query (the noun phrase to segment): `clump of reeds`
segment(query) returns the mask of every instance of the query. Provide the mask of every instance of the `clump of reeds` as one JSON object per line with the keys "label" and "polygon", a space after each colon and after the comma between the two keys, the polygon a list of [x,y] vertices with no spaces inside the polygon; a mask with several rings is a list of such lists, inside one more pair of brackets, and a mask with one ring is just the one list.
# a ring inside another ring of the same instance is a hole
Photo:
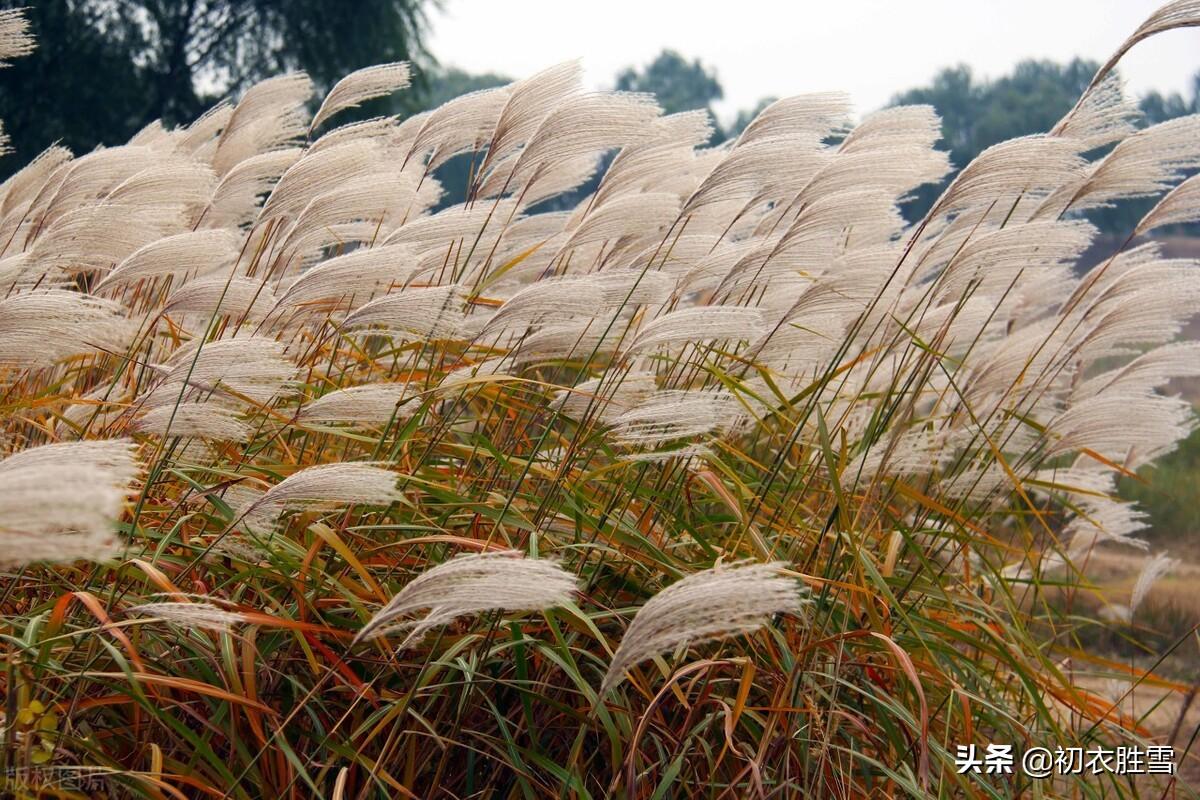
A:
{"label": "clump of reeds", "polygon": [[[898,206],[950,169],[931,108],[889,108],[854,124],[844,95],[805,95],[774,102],[733,143],[713,149],[703,114],[663,115],[651,97],[583,90],[575,62],[411,116],[335,124],[344,110],[408,85],[406,65],[367,68],[340,81],[310,118],[311,82],[301,73],[270,78],[179,130],[151,124],[127,144],[76,157],[54,146],[0,186],[0,506],[7,713],[0,753],[5,765],[102,768],[115,789],[147,797],[606,795],[844,796],[981,793],[952,763],[956,743],[1087,746],[1147,732],[1074,682],[1089,658],[1072,644],[1078,618],[1049,608],[1044,587],[1076,580],[1099,542],[1145,548],[1140,511],[1114,497],[1114,479],[1166,454],[1195,425],[1190,405],[1163,392],[1171,377],[1196,373],[1195,347],[1172,342],[1200,301],[1200,264],[1166,259],[1153,241],[1135,241],[1082,275],[1076,264],[1096,233],[1081,212],[1131,197],[1163,196],[1132,234],[1199,220],[1200,117],[1141,128],[1112,70],[1121,53],[1156,32],[1200,23],[1200,6],[1190,0],[1169,4],[1119,49],[1072,111],[1051,132],[998,144],[965,166],[919,224],[905,225]],[[466,203],[439,209],[438,166],[466,153],[473,159]],[[574,193],[615,149],[597,189],[566,211],[537,213],[537,202]],[[29,50],[20,14],[0,14],[0,62]],[[58,715],[35,750],[28,722],[52,706]],[[997,779],[992,795],[1024,796],[1027,784]],[[1128,608],[1170,562],[1156,558]]]}

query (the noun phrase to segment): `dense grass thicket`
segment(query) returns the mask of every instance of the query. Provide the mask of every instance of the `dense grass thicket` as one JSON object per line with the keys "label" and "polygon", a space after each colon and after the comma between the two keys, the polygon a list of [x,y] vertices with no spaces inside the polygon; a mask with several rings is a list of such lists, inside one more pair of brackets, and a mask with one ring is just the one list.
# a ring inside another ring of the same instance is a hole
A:
{"label": "dense grass thicket", "polygon": [[[177,798],[607,797],[1128,796],[1171,788],[1171,777],[1068,776],[960,775],[953,765],[956,745],[1093,746],[1162,741],[1120,698],[1088,689],[1091,678],[1188,690],[1150,672],[1091,655],[1080,643],[1096,625],[1070,599],[1090,592],[1085,565],[1102,541],[1144,551],[1142,511],[1116,497],[1115,482],[1173,450],[1194,426],[1191,405],[1160,390],[1174,377],[1200,373],[1200,349],[1173,340],[1200,301],[1200,270],[1139,237],[1199,215],[1200,116],[1142,128],[1111,71],[1125,50],[1163,30],[1200,24],[1200,2],[1177,0],[1152,16],[1100,71],[1076,107],[1048,133],[1001,143],[966,165],[919,224],[906,225],[899,204],[950,169],[930,107],[887,108],[854,125],[846,97],[830,93],[785,98],[765,108],[735,141],[711,149],[705,112],[664,115],[646,95],[583,91],[577,63],[456,99],[426,114],[337,125],[340,112],[408,84],[403,63],[352,73],[316,106],[305,74],[270,78],[180,130],[150,125],[125,145],[78,156],[53,146],[0,187],[0,633],[4,700],[0,771],[14,795]],[[1074,266],[1095,235],[1082,212],[1131,197],[1161,198],[1116,255],[1082,275]],[[473,153],[467,202],[439,210],[438,166]],[[571,210],[537,214],[537,204],[581,186],[614,150],[598,189]],[[1126,604],[1105,617],[1134,628],[1144,590],[1173,563],[1156,555]],[[0,61],[29,49],[19,13],[0,16]]]}

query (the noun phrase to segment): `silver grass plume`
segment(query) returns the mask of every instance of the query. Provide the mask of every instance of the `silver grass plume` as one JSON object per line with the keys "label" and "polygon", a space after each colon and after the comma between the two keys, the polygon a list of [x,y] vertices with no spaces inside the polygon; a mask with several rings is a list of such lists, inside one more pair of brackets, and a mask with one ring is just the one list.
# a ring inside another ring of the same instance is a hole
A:
{"label": "silver grass plume", "polygon": [[273,291],[260,280],[237,276],[228,277],[220,274],[215,274],[188,281],[170,294],[163,304],[163,311],[167,313],[196,314],[206,319],[217,314],[238,319],[256,320],[266,316],[277,304]]}
{"label": "silver grass plume", "polygon": [[104,560],[119,551],[120,541],[114,531],[139,469],[132,443],[124,440],[109,440],[44,445],[21,451],[0,462],[0,544],[6,552],[2,560],[7,564],[23,564],[41,561],[68,562],[79,559]]}
{"label": "silver grass plume", "polygon": [[725,392],[713,392],[670,389],[656,392],[629,410],[612,418],[610,434],[615,441],[625,446],[655,445],[675,439],[698,436],[716,431],[736,421],[738,408],[732,395]]}
{"label": "silver grass plume", "polygon": [[464,286],[445,286],[405,290],[377,298],[357,308],[344,320],[343,327],[349,330],[369,328],[371,333],[385,333],[397,336],[408,336],[423,340],[453,338],[458,335],[464,318],[462,307],[467,295]]}
{"label": "silver grass plume", "polygon": [[1168,225],[1193,223],[1200,220],[1200,174],[1187,178],[1164,196],[1139,223],[1134,231],[1134,235],[1143,235],[1154,229]]}
{"label": "silver grass plume", "polygon": [[513,84],[507,93],[506,102],[497,119],[488,148],[488,153],[481,166],[481,173],[529,140],[548,112],[564,99],[579,90],[582,76],[582,67],[578,61],[570,61],[549,68]]}
{"label": "silver grass plume", "polygon": [[284,344],[264,336],[243,336],[236,338],[207,342],[193,342],[176,350],[160,368],[164,375],[162,382],[138,400],[147,407],[175,404],[180,398],[207,397],[215,392],[225,396],[233,392],[232,400],[242,396],[257,404],[266,404],[287,386],[297,370],[284,354]]}
{"label": "silver grass plume", "polygon": [[121,313],[121,307],[115,303],[69,291],[49,290],[14,295],[0,301],[0,366],[43,367],[73,356],[96,351],[122,353],[133,331],[132,324]]}
{"label": "silver grass plume", "polygon": [[326,120],[344,110],[355,107],[368,100],[394,93],[407,87],[410,82],[410,68],[408,62],[396,62],[368,67],[355,71],[338,81],[326,96],[321,106],[313,118],[310,129],[316,129]]}
{"label": "silver grass plume", "polygon": [[253,434],[253,429],[241,418],[237,411],[213,402],[189,402],[176,405],[165,405],[150,409],[133,423],[136,430],[164,437],[198,438],[234,442],[248,442]]}
{"label": "silver grass plume", "polygon": [[234,625],[247,621],[242,613],[230,611],[210,602],[189,600],[182,602],[156,602],[139,604],[126,610],[125,615],[159,620],[190,629],[204,629],[220,632],[229,632]]}
{"label": "silver grass plume", "polygon": [[1146,559],[1132,589],[1128,606],[1117,604],[1106,606],[1101,609],[1101,616],[1109,620],[1128,624],[1132,623],[1135,614],[1159,579],[1178,567],[1179,561],[1168,556],[1166,552],[1162,552]]}
{"label": "silver grass plume", "polygon": [[600,695],[604,695],[621,681],[629,668],[656,655],[690,645],[751,633],[767,625],[775,614],[798,614],[802,606],[802,597],[795,580],[779,574],[786,565],[780,561],[771,563],[720,566],[687,577],[659,592],[640,608],[625,633],[601,684]]}
{"label": "silver grass plume", "polygon": [[[407,648],[432,628],[448,623],[459,617],[491,610],[510,611],[539,611],[570,603],[577,588],[576,578],[552,560],[525,557],[514,550],[458,556],[422,573],[411,581],[362,627],[353,641],[358,642],[402,631],[408,632],[399,648]],[[419,619],[403,619],[421,610],[427,610]]]}
{"label": "silver grass plume", "polygon": [[0,12],[0,68],[7,66],[10,59],[27,55],[35,50],[36,44],[33,36],[28,32],[29,24],[25,16],[25,9],[19,8]]}
{"label": "silver grass plume", "polygon": [[243,520],[249,527],[269,531],[273,529],[279,516],[287,511],[305,509],[324,510],[352,505],[386,506],[403,499],[403,494],[397,486],[399,475],[382,467],[364,463],[337,463],[314,466],[299,470],[238,509],[235,518]]}
{"label": "silver grass plume", "polygon": [[676,310],[655,319],[641,328],[626,348],[626,353],[634,353],[652,349],[667,344],[683,342],[708,343],[723,341],[754,341],[764,332],[763,312],[755,308],[735,306],[698,306]]}
{"label": "silver grass plume", "polygon": [[304,306],[338,306],[351,301],[362,304],[379,294],[385,294],[392,288],[403,286],[416,269],[416,256],[412,248],[406,245],[391,245],[382,247],[360,248],[346,254],[327,259],[303,272],[280,296],[279,305],[294,308]]}
{"label": "silver grass plume", "polygon": [[95,292],[162,277],[173,276],[203,276],[233,263],[238,254],[236,236],[227,229],[210,229],[182,233],[157,239],[131,254],[108,273],[95,288]]}
{"label": "silver grass plume", "polygon": [[379,425],[406,419],[416,411],[421,403],[415,401],[420,389],[404,382],[367,384],[353,386],[326,394],[301,408],[297,418],[304,422],[364,424],[362,425]]}

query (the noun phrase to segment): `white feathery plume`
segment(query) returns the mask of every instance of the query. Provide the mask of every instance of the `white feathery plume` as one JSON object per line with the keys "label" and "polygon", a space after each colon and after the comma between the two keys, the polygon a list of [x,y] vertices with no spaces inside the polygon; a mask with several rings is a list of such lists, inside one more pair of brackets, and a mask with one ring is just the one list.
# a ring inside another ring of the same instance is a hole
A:
{"label": "white feathery plume", "polygon": [[628,447],[660,444],[674,439],[701,436],[731,425],[736,421],[739,408],[734,397],[725,391],[717,392],[668,389],[655,392],[629,410],[612,418],[610,435],[617,443]]}
{"label": "white feathery plume", "polygon": [[130,206],[140,208],[152,208],[163,205],[180,207],[190,214],[204,207],[209,201],[217,183],[216,175],[209,166],[190,158],[161,156],[159,162],[130,176],[106,194],[105,200],[110,204]]}
{"label": "white feathery plume", "polygon": [[304,72],[292,72],[266,79],[255,84],[246,90],[234,109],[223,131],[223,136],[228,137],[235,133],[242,127],[254,121],[276,115],[282,109],[288,110],[300,108],[312,97],[312,82]]}
{"label": "white feathery plume", "polygon": [[512,353],[513,359],[521,364],[545,360],[559,360],[588,357],[594,352],[599,356],[607,356],[614,353],[620,340],[624,324],[618,323],[610,328],[608,319],[583,319],[545,325],[520,339]]}
{"label": "white feathery plume", "polygon": [[841,92],[825,92],[794,96],[775,101],[762,110],[747,126],[737,140],[735,147],[740,148],[755,141],[782,138],[806,140],[816,144],[828,136],[849,126],[851,106],[848,96]]}
{"label": "white feathery plume", "polygon": [[347,388],[328,393],[302,407],[297,418],[304,422],[326,422],[378,425],[401,421],[411,416],[420,406],[420,402],[414,402],[421,389],[404,382],[366,384]]}
{"label": "white feathery plume", "polygon": [[95,203],[97,198],[105,197],[110,191],[132,175],[161,163],[162,155],[150,148],[127,145],[96,150],[82,157],[62,163],[41,189],[34,205],[38,212],[39,224],[43,229],[63,214]]}
{"label": "white feathery plume", "polygon": [[1154,584],[1165,575],[1176,568],[1179,562],[1175,559],[1168,556],[1166,552],[1160,552],[1148,560],[1143,567],[1131,592],[1129,608],[1132,617],[1148,595]]}
{"label": "white feathery plume", "polygon": [[250,222],[257,215],[261,196],[267,192],[275,183],[301,156],[303,152],[300,148],[284,148],[255,155],[241,161],[226,173],[215,188],[208,210],[203,221],[206,227],[237,226]]}
{"label": "white feathery plume", "polygon": [[[37,563],[66,564],[78,561],[103,562],[117,558],[121,551],[121,540],[112,530],[98,529],[66,533],[51,533],[41,532],[33,534],[0,530],[0,544],[4,545],[0,553],[0,566],[13,569]],[[62,477],[69,480],[78,480],[75,476],[67,474]],[[42,476],[44,480],[56,479],[48,476]],[[48,502],[57,498],[46,498]]]}
{"label": "white feathery plume", "polygon": [[136,420],[133,427],[138,431],[163,437],[199,438],[235,442],[248,442],[253,434],[252,428],[240,418],[237,411],[213,402],[185,402],[174,405],[164,405],[152,408]]}
{"label": "white feathery plume", "polygon": [[134,329],[133,324],[122,315],[120,306],[115,303],[69,291],[43,290],[9,297],[0,301],[0,365],[27,367],[43,367],[73,356],[96,351],[123,353]]}
{"label": "white feathery plume", "polygon": [[1137,104],[1124,95],[1120,78],[1114,72],[1081,98],[1078,105],[1056,125],[1053,131],[1054,135],[1079,141],[1080,152],[1086,152],[1123,139],[1136,131],[1135,122],[1142,116]]}
{"label": "white feathery plume", "polygon": [[606,309],[604,292],[593,282],[585,278],[568,277],[538,281],[520,290],[505,302],[483,327],[485,333],[522,328],[532,325],[594,318]]}
{"label": "white feathery plume", "polygon": [[[1056,438],[1050,449],[1051,455],[1085,449],[1089,449],[1114,462],[1123,463],[1126,468],[1135,469],[1171,451],[1195,426],[1191,404],[1179,398],[1156,395],[1147,390],[1106,392],[1076,403],[1052,420],[1048,426]],[[1137,409],[1137,414],[1130,414],[1130,409]]]}
{"label": "white feathery plume", "polygon": [[391,94],[409,86],[411,72],[408,62],[397,62],[362,68],[344,77],[330,90],[314,117],[309,130],[315,130],[326,120],[344,110],[355,107],[371,99]]}
{"label": "white feathery plume", "polygon": [[383,229],[400,220],[416,198],[417,180],[415,176],[393,171],[381,171],[349,178],[335,188],[314,197],[305,207],[279,245],[280,250],[306,252],[339,241],[328,232],[341,224],[364,220],[375,223],[378,229]]}
{"label": "white feathery plume", "polygon": [[511,360],[505,356],[500,356],[469,365],[450,370],[437,385],[437,391],[442,392],[470,385],[477,382],[489,381],[494,378],[510,377],[504,370],[511,364]]}
{"label": "white feathery plume", "polygon": [[664,175],[669,175],[694,159],[694,148],[704,145],[711,139],[712,125],[707,111],[700,109],[656,118],[652,123],[650,138],[639,141],[622,149],[614,158],[597,189],[593,202],[598,205],[613,196],[633,191],[650,191],[653,186],[661,187]]}
{"label": "white feathery plume", "polygon": [[67,148],[55,145],[43,151],[27,165],[16,172],[0,185],[0,216],[7,217],[11,212],[18,211],[24,216],[35,195],[42,191],[53,173],[72,159],[72,154]]}
{"label": "white feathery plume", "polygon": [[7,67],[10,59],[27,55],[35,49],[36,43],[34,38],[29,32],[29,24],[25,16],[25,9],[21,8],[0,11],[0,68]]}
{"label": "white feathery plume", "polygon": [[397,138],[403,139],[406,127],[414,129],[405,160],[433,151],[426,170],[432,171],[457,154],[482,150],[491,137],[498,119],[509,98],[510,86],[502,86],[472,92],[453,99],[423,116],[411,118],[401,128]]}
{"label": "white feathery plume", "polygon": [[1176,342],[1155,348],[1143,354],[1124,366],[1092,377],[1079,384],[1071,393],[1072,402],[1096,396],[1103,392],[1159,388],[1174,378],[1195,377],[1200,376],[1200,342]]}
{"label": "white feathery plume", "polygon": [[481,173],[495,163],[506,157],[515,149],[529,140],[549,111],[554,108],[566,98],[579,90],[582,76],[582,66],[578,61],[568,61],[516,82],[509,87],[506,102],[498,117],[488,148],[488,153],[480,169]]}
{"label": "white feathery plume", "polygon": [[[448,623],[459,617],[494,610],[514,612],[545,610],[571,602],[577,587],[576,578],[552,560],[525,557],[516,551],[501,551],[458,556],[422,573],[412,580],[361,628],[354,641],[369,640],[401,631],[408,631],[399,649],[407,648],[431,629]],[[418,619],[403,619],[421,610],[428,610]]]}
{"label": "white feathery plume", "polygon": [[233,263],[238,254],[238,239],[230,230],[218,228],[186,232],[158,239],[136,250],[110,271],[95,288],[96,292],[129,285],[139,281],[171,276],[203,276]]}
{"label": "white feathery plume", "polygon": [[181,231],[184,227],[180,209],[167,206],[152,208],[140,208],[118,205],[102,204],[78,208],[59,217],[42,232],[29,252],[30,269],[36,273],[55,273],[72,274],[79,271],[108,271],[137,250],[164,237]]}
{"label": "white feathery plume", "polygon": [[[1166,31],[1178,28],[1200,26],[1200,0],[1174,0],[1157,9],[1122,43],[1108,60],[1100,67],[1077,107],[1085,102],[1090,92],[1103,82],[1127,52],[1138,43],[1150,37]],[[1067,120],[1072,117],[1068,113]]]}
{"label": "white feathery plume", "polygon": [[389,245],[380,247],[360,248],[349,253],[328,259],[304,271],[280,296],[279,304],[288,308],[315,304],[323,308],[331,304],[341,307],[345,303],[362,302],[396,287],[404,285],[416,270],[416,257],[411,247],[404,245]]}
{"label": "white feathery plume", "polygon": [[906,105],[883,109],[869,114],[847,134],[838,149],[843,153],[859,152],[879,148],[891,149],[898,145],[917,146],[929,149],[942,137],[941,120],[933,107],[928,105]]}
{"label": "white feathery plume", "polygon": [[1086,544],[1091,545],[1099,541],[1109,541],[1146,550],[1149,545],[1145,540],[1134,538],[1134,534],[1147,528],[1147,515],[1138,508],[1136,503],[1117,501],[1105,496],[1080,496],[1076,502],[1079,511],[1067,522],[1062,531],[1063,538],[1071,543],[1072,548],[1081,547]]}
{"label": "white feathery plume", "polygon": [[948,156],[944,152],[930,149],[920,144],[898,143],[840,152],[821,168],[804,187],[798,197],[799,201],[810,202],[826,194],[861,189],[866,181],[869,186],[887,191],[894,197],[902,197],[922,184],[940,181],[950,170]]}
{"label": "white feathery plume", "polygon": [[788,139],[767,139],[738,147],[731,151],[713,168],[683,205],[683,214],[692,213],[709,205],[730,202],[746,202],[763,197],[764,184],[774,185],[781,175],[786,177],[786,183],[798,189],[830,162],[831,154],[815,146],[806,147],[804,143]]}
{"label": "white feathery plume", "polygon": [[1123,140],[1081,180],[1063,187],[1048,200],[1046,206],[1051,213],[1064,208],[1083,210],[1105,205],[1115,200],[1155,195],[1169,188],[1189,170],[1200,167],[1200,115],[1192,115],[1166,121],[1137,132]]}
{"label": "white feathery plume", "polygon": [[645,193],[620,196],[589,212],[574,230],[562,248],[563,252],[592,243],[640,241],[644,239],[660,238],[679,214],[679,200],[676,195],[668,193]]}
{"label": "white feathery plume", "polygon": [[67,406],[61,413],[61,418],[55,428],[55,434],[61,438],[87,432],[95,433],[102,431],[123,414],[128,404],[128,397],[120,388],[107,383],[103,383],[94,389]]}
{"label": "white feathery plume", "polygon": [[708,458],[713,455],[712,449],[703,444],[685,446],[668,450],[660,450],[626,453],[620,455],[620,460],[626,462],[657,464],[677,459]]}
{"label": "white feathery plume", "polygon": [[699,306],[676,310],[659,317],[642,327],[626,347],[627,354],[655,348],[665,344],[688,342],[699,344],[723,341],[755,341],[764,331],[763,311],[755,308],[735,306]]}
{"label": "white feathery plume", "polygon": [[291,510],[326,510],[352,505],[386,506],[403,499],[403,493],[398,487],[399,474],[378,466],[364,463],[337,463],[314,466],[299,470],[237,510],[235,519],[243,519],[248,526],[268,531],[273,529],[280,515]]}
{"label": "white feathery plume", "polygon": [[659,272],[644,272],[629,270],[614,269],[588,275],[584,280],[599,288],[606,308],[616,308],[643,305],[655,306],[666,302],[675,285],[675,281],[670,275]]}
{"label": "white feathery plume", "polygon": [[980,294],[999,296],[1019,274],[1054,268],[1067,270],[1090,244],[1096,231],[1089,223],[1081,221],[1048,221],[1013,225],[968,239],[941,274],[937,290],[942,299],[962,297],[970,284]]}
{"label": "white feathery plume", "polygon": [[[1200,274],[1191,261],[1159,261],[1139,265],[1129,269],[1103,288],[1092,303],[1080,313],[1092,325],[1076,346],[1076,354],[1087,364],[1105,356],[1130,354],[1139,345],[1157,344],[1170,341],[1182,330],[1183,323],[1195,313],[1196,304],[1200,301]],[[1170,286],[1170,292],[1161,291],[1164,286]]]}
{"label": "white feathery plume", "polygon": [[552,406],[568,417],[581,421],[589,411],[603,422],[608,422],[648,399],[656,390],[656,378],[652,372],[632,372],[623,376],[614,386],[612,380],[597,378],[582,382],[571,388],[564,389],[556,394]]}
{"label": "white feathery plume", "polygon": [[786,566],[781,561],[772,563],[719,566],[687,577],[659,592],[638,610],[623,637],[603,680],[600,691],[601,697],[619,683],[630,668],[654,656],[696,644],[752,633],[766,626],[775,614],[799,614],[803,603],[796,581],[779,573]]}
{"label": "white feathery plume", "polygon": [[0,539],[6,551],[5,562],[26,564],[41,561],[69,562],[78,559],[103,560],[116,551],[119,543],[113,532],[114,524],[121,513],[139,469],[130,441],[113,440],[76,442],[46,445],[25,450],[0,462]]}
{"label": "white feathery plume", "polygon": [[626,93],[590,92],[567,97],[547,114],[524,147],[520,150],[509,172],[516,185],[524,185],[537,177],[542,169],[582,156],[591,156],[603,150],[622,147],[646,139],[652,132],[651,123],[662,112],[652,96]]}
{"label": "white feathery plume", "polygon": [[467,295],[465,286],[451,285],[416,289],[409,289],[379,297],[357,308],[344,320],[343,327],[348,330],[371,328],[370,332],[412,337],[424,340],[455,338],[459,333],[464,317],[462,308]]}
{"label": "white feathery plume", "polygon": [[[392,232],[384,239],[383,244],[411,244],[420,252],[433,249],[445,253],[449,249],[461,249],[465,244],[464,255],[472,244],[486,233],[490,238],[499,236],[506,221],[512,217],[516,210],[516,201],[509,199],[493,202],[450,206],[434,214],[410,220]],[[485,252],[491,248],[482,241],[476,248],[477,252]]]}
{"label": "white feathery plume", "polygon": [[239,100],[222,132],[212,159],[213,167],[218,175],[223,175],[245,159],[280,147],[305,135],[307,131],[307,113],[304,107],[312,95],[312,83],[308,76],[300,71],[266,79],[251,86]]}
{"label": "white feathery plume", "polygon": [[182,131],[178,143],[179,151],[195,156],[206,147],[215,147],[217,138],[229,123],[234,111],[234,106],[228,100],[223,100],[206,111]]}
{"label": "white feathery plume", "polygon": [[149,618],[163,621],[187,628],[205,629],[220,632],[228,632],[234,625],[247,621],[242,613],[229,611],[211,602],[189,601],[183,602],[157,602],[140,604],[127,609],[125,615]]}
{"label": "white feathery plume", "polygon": [[219,274],[215,274],[191,280],[172,292],[163,304],[164,313],[197,314],[207,319],[217,314],[236,319],[262,319],[275,307],[277,301],[271,289],[260,280],[238,276],[229,277]]}
{"label": "white feathery plume", "polygon": [[182,397],[205,397],[224,388],[257,404],[267,404],[293,379],[297,368],[284,356],[284,346],[273,339],[256,336],[243,337],[200,343],[195,341],[176,350],[161,368],[165,375],[162,383],[138,400],[144,407],[151,408],[161,405],[173,405]]}
{"label": "white feathery plume", "polygon": [[1143,235],[1157,228],[1174,224],[1186,224],[1200,221],[1200,173],[1186,179],[1165,195],[1141,220],[1134,231],[1134,235]]}
{"label": "white feathery plume", "polygon": [[[702,253],[698,253],[682,262],[688,265],[686,271],[678,278],[677,295],[714,289],[719,286],[733,268],[749,255],[758,251],[763,245],[756,237],[736,242],[718,241],[713,237],[711,246]],[[699,247],[703,247],[704,240],[700,240]]]}
{"label": "white feathery plume", "polygon": [[520,175],[514,175],[512,171],[522,153],[523,149],[502,162],[486,176],[476,193],[477,198],[488,199],[507,194],[518,196],[523,209],[535,205],[549,198],[575,189],[595,174],[600,162],[598,153],[587,153],[554,161],[544,162]]}
{"label": "white feathery plume", "polygon": [[382,151],[379,145],[371,140],[357,139],[313,153],[308,153],[293,164],[278,180],[260,215],[261,221],[278,216],[296,217],[314,197],[336,189],[349,179],[371,174],[379,167]]}
{"label": "white feathery plume", "polygon": [[370,140],[385,148],[391,146],[399,129],[397,118],[393,116],[385,116],[344,124],[323,134],[309,146],[309,152],[317,152],[350,141],[360,139]]}
{"label": "white feathery plume", "polygon": [[1078,145],[1073,141],[1056,137],[1035,135],[1013,139],[991,146],[982,152],[958,174],[936,203],[932,211],[945,213],[975,207],[987,207],[994,203],[1001,205],[1008,199],[1014,200],[1021,194],[1045,194],[1085,175],[1086,163],[1078,154]]}

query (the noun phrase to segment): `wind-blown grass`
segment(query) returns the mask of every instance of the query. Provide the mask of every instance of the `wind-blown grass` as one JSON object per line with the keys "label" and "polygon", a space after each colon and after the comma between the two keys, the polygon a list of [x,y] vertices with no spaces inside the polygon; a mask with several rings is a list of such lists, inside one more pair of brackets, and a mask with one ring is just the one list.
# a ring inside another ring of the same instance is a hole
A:
{"label": "wind-blown grass", "polygon": [[[792,97],[768,106],[733,144],[712,150],[702,114],[661,115],[653,98],[584,91],[574,63],[410,117],[334,126],[339,111],[408,83],[403,64],[363,70],[337,84],[313,120],[305,75],[273,77],[178,131],[151,124],[128,144],[75,158],[55,147],[0,186],[0,521],[5,704],[0,771],[30,785],[82,775],[137,797],[685,796],[1029,796],[1029,778],[957,773],[955,745],[1082,746],[1142,741],[1152,733],[1077,678],[1122,668],[1084,653],[1060,591],[1086,591],[1084,565],[1099,541],[1139,547],[1140,512],[1115,497],[1114,481],[1171,451],[1193,426],[1191,407],[1159,390],[1195,367],[1170,344],[1200,300],[1200,269],[1134,243],[1082,276],[1074,264],[1095,233],[1078,212],[1123,198],[1164,194],[1200,165],[1200,117],[1141,130],[1110,69],[1051,132],[999,144],[965,167],[921,223],[906,228],[897,204],[949,170],[929,107],[886,109],[855,125],[841,94]],[[475,154],[467,203],[432,213],[442,191],[431,171],[460,153]],[[1045,794],[1135,796],[1141,784],[1112,776],[1048,780]],[[568,212],[530,213],[533,203],[574,190],[609,150],[618,150],[596,192]],[[1161,30],[1200,23],[1200,4],[1187,0],[1158,11],[1117,53]],[[1200,216],[1186,187],[1145,218],[1138,232]],[[27,49],[19,25],[0,17],[0,62]],[[1122,677],[1170,685],[1150,673]]]}

